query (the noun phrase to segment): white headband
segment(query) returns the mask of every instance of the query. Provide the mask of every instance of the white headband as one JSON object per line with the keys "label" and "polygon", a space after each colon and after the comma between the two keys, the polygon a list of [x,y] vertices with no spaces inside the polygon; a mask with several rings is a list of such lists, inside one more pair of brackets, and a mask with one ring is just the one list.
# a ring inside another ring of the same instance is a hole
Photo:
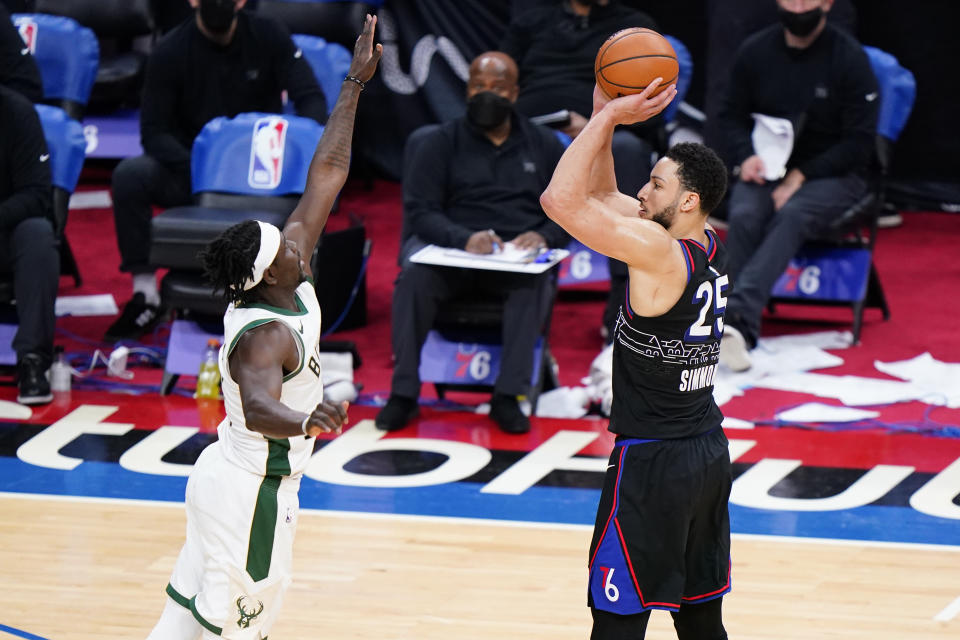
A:
{"label": "white headband", "polygon": [[260,244],[258,253],[254,263],[252,277],[248,277],[244,284],[243,290],[249,290],[256,286],[262,279],[264,272],[273,262],[281,245],[282,237],[281,233],[278,228],[273,225],[257,221],[260,228]]}

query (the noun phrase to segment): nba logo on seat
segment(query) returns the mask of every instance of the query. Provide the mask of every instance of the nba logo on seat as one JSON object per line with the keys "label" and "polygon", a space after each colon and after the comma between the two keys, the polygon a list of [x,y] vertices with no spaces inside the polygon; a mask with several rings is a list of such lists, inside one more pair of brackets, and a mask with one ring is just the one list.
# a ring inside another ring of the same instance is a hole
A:
{"label": "nba logo on seat", "polygon": [[287,120],[278,116],[269,116],[257,120],[254,125],[252,140],[248,183],[251,187],[259,189],[273,189],[279,186],[281,179],[282,173],[286,134],[288,126]]}
{"label": "nba logo on seat", "polygon": [[27,48],[31,54],[35,54],[38,30],[38,26],[36,22],[29,18],[18,18],[15,22],[21,37],[26,45]]}

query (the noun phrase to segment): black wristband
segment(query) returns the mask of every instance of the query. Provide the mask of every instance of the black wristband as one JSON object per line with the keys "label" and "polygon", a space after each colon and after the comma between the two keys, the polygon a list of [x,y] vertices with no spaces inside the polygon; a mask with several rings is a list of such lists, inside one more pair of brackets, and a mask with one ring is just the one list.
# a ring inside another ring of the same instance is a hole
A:
{"label": "black wristband", "polygon": [[355,83],[359,85],[361,90],[365,89],[365,84],[362,80],[355,76],[351,75],[347,75],[344,79],[345,82],[350,81]]}

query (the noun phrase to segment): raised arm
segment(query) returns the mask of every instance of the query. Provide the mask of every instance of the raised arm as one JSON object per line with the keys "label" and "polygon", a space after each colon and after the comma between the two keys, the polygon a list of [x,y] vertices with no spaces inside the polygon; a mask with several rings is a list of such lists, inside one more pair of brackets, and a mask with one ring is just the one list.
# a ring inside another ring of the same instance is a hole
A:
{"label": "raised arm", "polygon": [[[310,165],[304,194],[286,222],[283,231],[286,238],[294,241],[307,262],[325,225],[334,202],[348,175],[357,102],[362,86],[353,80],[345,80],[334,108],[324,130]],[[372,78],[382,52],[382,45],[373,43],[376,16],[367,15],[362,33],[357,40],[348,75],[364,83]]]}
{"label": "raised arm", "polygon": [[548,215],[574,237],[595,250],[639,268],[655,264],[671,249],[672,240],[660,224],[639,218],[639,201],[617,190],[611,150],[612,135],[616,125],[645,121],[663,110],[676,94],[675,87],[669,87],[657,96],[648,98],[659,83],[654,81],[643,93],[608,101],[595,89],[593,115],[581,134],[575,138],[562,157],[545,192],[541,197],[541,204]]}

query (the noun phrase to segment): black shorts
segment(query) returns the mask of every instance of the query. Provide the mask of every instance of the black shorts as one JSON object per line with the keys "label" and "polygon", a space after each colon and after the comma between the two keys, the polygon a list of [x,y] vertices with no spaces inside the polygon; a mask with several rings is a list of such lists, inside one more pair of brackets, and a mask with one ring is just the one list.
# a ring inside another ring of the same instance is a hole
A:
{"label": "black shorts", "polygon": [[619,438],[611,454],[599,505],[589,557],[588,603],[591,607],[623,615],[633,614],[652,609],[678,610],[681,604],[694,604],[722,596],[730,590],[730,540],[728,502],[731,486],[731,465],[725,435],[720,427],[696,437],[674,440],[643,440]]}

